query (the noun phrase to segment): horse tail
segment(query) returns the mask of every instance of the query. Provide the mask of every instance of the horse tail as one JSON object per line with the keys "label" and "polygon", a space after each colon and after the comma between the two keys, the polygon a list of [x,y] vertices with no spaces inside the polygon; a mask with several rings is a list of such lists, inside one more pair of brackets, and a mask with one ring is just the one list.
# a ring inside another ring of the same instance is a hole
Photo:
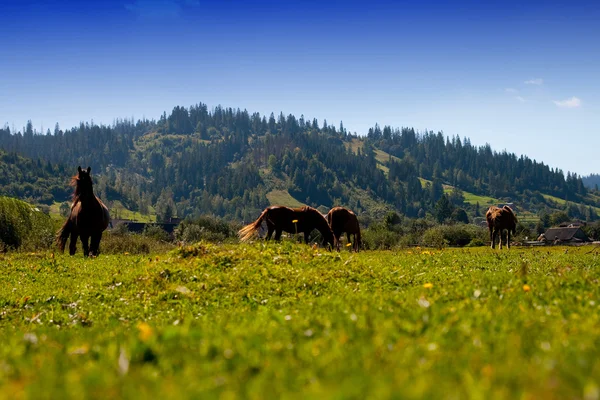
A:
{"label": "horse tail", "polygon": [[60,251],[63,252],[66,244],[66,242],[71,233],[72,227],[72,223],[70,219],[69,217],[58,232],[56,236],[56,242],[58,246]]}
{"label": "horse tail", "polygon": [[245,226],[238,231],[238,236],[242,242],[249,240],[255,233],[260,227],[270,208],[266,208],[261,214],[256,221]]}
{"label": "horse tail", "polygon": [[332,221],[332,217],[333,215],[332,210],[330,210],[327,215],[326,218],[329,226],[331,227]]}

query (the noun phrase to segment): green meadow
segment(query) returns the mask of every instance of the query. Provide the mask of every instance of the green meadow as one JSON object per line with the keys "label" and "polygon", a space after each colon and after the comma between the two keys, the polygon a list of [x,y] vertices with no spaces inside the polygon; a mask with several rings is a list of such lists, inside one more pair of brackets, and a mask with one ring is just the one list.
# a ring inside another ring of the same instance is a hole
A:
{"label": "green meadow", "polygon": [[50,253],[0,253],[0,398],[193,398],[254,399],[277,398],[398,398],[489,399],[542,398],[598,399],[600,392],[600,250],[595,247],[567,248],[516,248],[501,251],[484,248],[434,250],[417,248],[395,251],[331,252],[285,241],[281,243],[234,245],[199,244],[155,255],[101,255],[93,260]]}

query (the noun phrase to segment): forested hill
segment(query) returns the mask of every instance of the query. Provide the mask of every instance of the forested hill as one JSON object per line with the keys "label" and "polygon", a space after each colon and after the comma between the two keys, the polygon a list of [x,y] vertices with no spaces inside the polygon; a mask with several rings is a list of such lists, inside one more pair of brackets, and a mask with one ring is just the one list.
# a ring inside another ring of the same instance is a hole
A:
{"label": "forested hill", "polygon": [[[7,152],[37,160],[30,166],[45,165],[49,173],[39,177],[43,180],[58,176],[65,183],[78,165],[90,165],[95,176],[97,193],[109,202],[118,199],[129,208],[145,213],[154,208],[161,218],[209,213],[247,221],[255,218],[259,210],[272,203],[307,204],[325,209],[341,203],[362,213],[378,216],[392,209],[410,216],[423,216],[433,211],[445,192],[455,205],[473,216],[481,211],[476,203],[515,202],[523,209],[535,212],[548,208],[566,207],[574,218],[596,218],[594,208],[600,206],[600,197],[586,189],[580,177],[513,154],[494,152],[489,146],[475,147],[466,139],[448,138],[438,133],[374,126],[365,138],[349,134],[340,123],[339,127],[291,115],[266,116],[237,109],[217,107],[211,110],[203,103],[188,108],[176,106],[168,116],[165,112],[158,120],[118,120],[111,126],[85,124],[63,131],[58,127],[43,134],[34,130],[31,123],[21,132],[12,132],[6,127],[0,130],[0,148]],[[40,189],[43,193],[31,194],[38,202],[63,201],[68,197],[63,191]],[[55,165],[69,166],[73,171],[65,171]]]}
{"label": "forested hill", "polygon": [[23,157],[15,153],[6,153],[0,149],[0,196],[6,196],[20,198],[31,202],[44,203],[50,203],[56,198],[60,199],[67,198],[71,191],[64,177],[68,174],[73,175],[72,171],[67,171],[63,165],[53,164],[47,161],[42,161],[41,159],[33,160]]}
{"label": "forested hill", "polygon": [[588,176],[586,176],[582,178],[584,185],[589,188],[594,188],[596,191],[600,185],[600,175],[598,174],[591,174]]}

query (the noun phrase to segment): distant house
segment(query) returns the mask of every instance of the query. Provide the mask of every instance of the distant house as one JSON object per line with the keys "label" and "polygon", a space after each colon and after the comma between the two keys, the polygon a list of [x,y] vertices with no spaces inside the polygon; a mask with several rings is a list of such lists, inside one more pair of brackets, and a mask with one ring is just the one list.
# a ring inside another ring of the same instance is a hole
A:
{"label": "distant house", "polygon": [[589,242],[590,240],[587,236],[579,226],[569,226],[567,227],[559,227],[549,228],[544,234],[546,242],[557,244],[571,244]]}
{"label": "distant house", "polygon": [[474,217],[472,221],[472,224],[482,227],[487,227],[487,221],[485,217]]}

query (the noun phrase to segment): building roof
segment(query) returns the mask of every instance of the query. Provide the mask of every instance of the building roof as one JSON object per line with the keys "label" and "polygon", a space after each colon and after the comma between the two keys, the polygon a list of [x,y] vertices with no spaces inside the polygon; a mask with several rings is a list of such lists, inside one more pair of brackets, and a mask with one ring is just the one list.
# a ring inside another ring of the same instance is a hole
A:
{"label": "building roof", "polygon": [[561,241],[589,241],[589,239],[585,233],[578,227],[556,227],[554,228],[549,228],[545,233],[546,239],[551,241],[557,239]]}
{"label": "building roof", "polygon": [[586,226],[586,222],[582,221],[573,221],[571,222],[565,222],[560,224],[559,226],[562,227],[577,227]]}

